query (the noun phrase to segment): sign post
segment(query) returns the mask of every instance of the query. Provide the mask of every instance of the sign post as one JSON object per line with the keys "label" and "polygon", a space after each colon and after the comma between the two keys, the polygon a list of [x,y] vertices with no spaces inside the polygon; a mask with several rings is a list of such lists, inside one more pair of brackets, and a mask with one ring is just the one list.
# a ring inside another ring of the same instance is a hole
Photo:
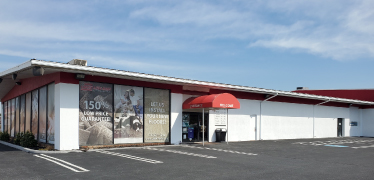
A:
{"label": "sign post", "polygon": [[204,109],[203,107],[202,111],[203,109],[202,114],[203,128],[202,126],[203,132],[202,134],[203,138],[203,147],[204,145],[204,128],[205,130],[204,126],[205,128],[204,123]]}

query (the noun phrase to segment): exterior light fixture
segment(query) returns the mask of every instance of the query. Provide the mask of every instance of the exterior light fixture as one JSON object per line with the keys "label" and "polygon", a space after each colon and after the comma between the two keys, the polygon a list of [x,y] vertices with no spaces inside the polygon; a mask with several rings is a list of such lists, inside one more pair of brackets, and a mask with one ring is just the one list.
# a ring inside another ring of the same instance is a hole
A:
{"label": "exterior light fixture", "polygon": [[85,74],[82,74],[78,73],[78,75],[77,73],[75,78],[79,80],[84,80],[85,78]]}
{"label": "exterior light fixture", "polygon": [[23,83],[19,82],[16,82],[16,85],[21,85]]}
{"label": "exterior light fixture", "polygon": [[12,74],[12,79],[15,80],[16,80],[17,76],[17,74]]}
{"label": "exterior light fixture", "polygon": [[33,66],[33,75],[36,76],[40,76],[44,75],[44,68],[39,66],[35,66],[34,68]]}

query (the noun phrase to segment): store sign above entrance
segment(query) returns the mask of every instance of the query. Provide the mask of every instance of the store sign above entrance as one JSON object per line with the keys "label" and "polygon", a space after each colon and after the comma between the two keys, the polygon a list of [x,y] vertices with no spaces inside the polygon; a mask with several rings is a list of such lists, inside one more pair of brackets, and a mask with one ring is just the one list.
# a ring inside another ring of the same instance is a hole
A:
{"label": "store sign above entrance", "polygon": [[223,93],[221,94],[215,94],[202,96],[196,97],[192,97],[186,100],[183,104],[183,109],[188,109],[207,108],[215,108],[234,109],[240,109],[240,104],[236,97],[231,94],[227,93]]}

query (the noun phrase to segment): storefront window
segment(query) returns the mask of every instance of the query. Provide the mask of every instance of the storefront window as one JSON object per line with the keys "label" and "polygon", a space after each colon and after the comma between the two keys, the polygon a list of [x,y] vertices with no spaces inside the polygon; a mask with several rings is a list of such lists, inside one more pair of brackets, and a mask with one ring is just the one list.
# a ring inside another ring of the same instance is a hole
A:
{"label": "storefront window", "polygon": [[20,132],[24,133],[25,131],[25,125],[26,111],[25,113],[26,109],[25,104],[26,106],[25,99],[25,95],[21,95],[20,98],[21,98],[20,117]]}
{"label": "storefront window", "polygon": [[43,87],[38,91],[40,92],[39,107],[39,141],[42,142],[46,143],[46,135],[47,129],[46,130],[47,116],[46,118],[47,111],[46,113],[47,107],[47,87]]}
{"label": "storefront window", "polygon": [[15,99],[13,99],[9,102],[11,102],[10,111],[10,124],[11,128],[10,126],[11,132],[10,130],[11,134],[10,133],[11,137],[14,137],[15,135]]}
{"label": "storefront window", "polygon": [[38,137],[38,119],[39,115],[38,110],[38,90],[34,90],[33,92],[32,90],[32,108],[31,106],[32,110],[32,124],[31,122],[32,127],[31,129],[33,134],[34,134],[36,141]]}
{"label": "storefront window", "polygon": [[20,124],[19,124],[20,122],[20,118],[19,114],[20,112],[20,108],[19,103],[20,105],[19,101],[20,99],[18,96],[15,101],[16,115],[16,119],[15,123],[16,131],[15,133],[19,133],[20,131]]}
{"label": "storefront window", "polygon": [[8,105],[8,102],[4,102],[4,108],[3,106],[4,112],[4,126],[3,124],[4,128],[4,132],[8,131],[8,118],[7,120],[8,116],[8,111],[7,113],[8,107],[7,109]]}
{"label": "storefront window", "polygon": [[25,132],[30,131],[32,130],[30,130],[31,126],[31,92],[30,92],[26,94],[26,114],[25,112],[26,117],[25,130]]}
{"label": "storefront window", "polygon": [[114,144],[123,143],[142,143],[143,141],[143,89],[142,87],[127,86],[119,85],[114,85],[114,102],[115,106],[114,121]]}
{"label": "storefront window", "polygon": [[89,82],[80,82],[79,101],[79,144],[83,146],[86,145],[98,145],[113,144],[113,85],[109,84]]}
{"label": "storefront window", "polygon": [[47,134],[48,139],[48,143],[50,144],[54,144],[55,139],[55,106],[54,99],[55,83],[48,85],[48,124],[48,132],[47,130],[48,136]]}
{"label": "storefront window", "polygon": [[[145,133],[144,142],[169,142],[169,131],[170,123],[169,117],[170,111],[169,90],[154,89],[150,88],[145,88],[144,93],[145,91],[145,102],[144,100],[145,106]],[[143,112],[143,106],[142,109]]]}

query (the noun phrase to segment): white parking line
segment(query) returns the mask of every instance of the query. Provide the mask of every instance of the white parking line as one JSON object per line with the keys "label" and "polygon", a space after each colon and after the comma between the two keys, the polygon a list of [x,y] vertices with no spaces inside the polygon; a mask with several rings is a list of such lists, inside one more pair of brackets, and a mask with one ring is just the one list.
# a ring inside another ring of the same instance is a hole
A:
{"label": "white parking line", "polygon": [[152,148],[146,147],[148,148],[144,148],[150,150],[162,151],[174,153],[179,154],[194,156],[198,157],[209,158],[216,158],[218,157],[211,156],[200,154],[190,153],[181,151],[171,150],[162,149]]}
{"label": "white parking line", "polygon": [[257,155],[259,154],[250,153],[242,152],[227,150],[222,149],[210,148],[201,147],[191,146],[181,146],[184,147],[192,148],[203,149],[210,150],[219,151],[233,153],[247,155]]}
{"label": "white parking line", "polygon": [[[70,163],[63,160],[59,159],[49,156],[42,154],[39,155],[41,156],[37,155],[33,155],[36,157],[41,158],[54,163],[71,170],[75,172],[88,172],[89,170],[83,168]],[[78,168],[76,169],[73,168]],[[71,166],[73,167],[70,167]]]}
{"label": "white parking line", "polygon": [[324,146],[341,145],[352,145],[350,146],[359,145],[363,145],[365,146],[355,147],[349,147],[352,148],[356,149],[365,148],[369,148],[373,147],[372,143],[373,145],[374,140],[331,140],[327,141],[321,141],[303,142],[296,142],[291,144],[302,145],[320,146]]}
{"label": "white parking line", "polygon": [[126,158],[140,161],[145,162],[151,163],[153,164],[162,163],[164,162],[160,161],[144,158],[134,156],[126,154],[116,153],[102,150],[98,150],[97,152],[101,152],[100,153],[112,155]]}

